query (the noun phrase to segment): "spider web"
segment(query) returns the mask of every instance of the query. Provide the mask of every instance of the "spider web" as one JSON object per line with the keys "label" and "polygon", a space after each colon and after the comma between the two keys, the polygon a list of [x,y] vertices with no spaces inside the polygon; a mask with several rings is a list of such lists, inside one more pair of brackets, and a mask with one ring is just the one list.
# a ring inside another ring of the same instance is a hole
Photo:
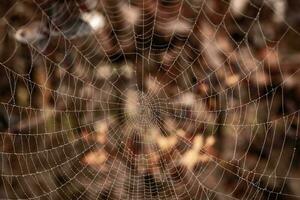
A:
{"label": "spider web", "polygon": [[299,20],[298,14],[300,6],[296,1],[279,0],[96,0],[16,0],[0,3],[0,66],[1,82],[0,109],[0,152],[1,166],[0,199],[296,199],[300,198],[299,187],[300,182],[299,159],[299,103],[300,99],[299,76]]}

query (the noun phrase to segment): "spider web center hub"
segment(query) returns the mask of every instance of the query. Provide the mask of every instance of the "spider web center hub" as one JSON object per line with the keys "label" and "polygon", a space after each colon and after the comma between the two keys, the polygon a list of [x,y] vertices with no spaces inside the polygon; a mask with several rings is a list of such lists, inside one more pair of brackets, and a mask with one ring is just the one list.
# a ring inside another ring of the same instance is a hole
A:
{"label": "spider web center hub", "polygon": [[125,107],[125,112],[126,112],[131,126],[140,129],[146,129],[155,126],[159,117],[159,103],[158,98],[157,98],[146,93],[141,92],[137,92],[134,101],[130,100],[129,104],[133,104],[126,108]]}

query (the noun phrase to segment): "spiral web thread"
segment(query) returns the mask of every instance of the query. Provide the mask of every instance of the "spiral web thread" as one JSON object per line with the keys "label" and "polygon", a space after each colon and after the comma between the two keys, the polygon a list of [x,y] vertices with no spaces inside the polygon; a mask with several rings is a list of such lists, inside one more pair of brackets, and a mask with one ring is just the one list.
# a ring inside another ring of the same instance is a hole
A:
{"label": "spiral web thread", "polygon": [[[114,0],[90,1],[17,0],[1,3],[0,37],[1,87],[0,125],[1,133],[1,166],[0,199],[296,199],[300,198],[299,145],[299,63],[297,19],[293,16],[300,8],[288,1],[280,0],[221,0],[173,0],[146,0],[118,1]],[[84,16],[92,13],[98,16],[88,20]]]}

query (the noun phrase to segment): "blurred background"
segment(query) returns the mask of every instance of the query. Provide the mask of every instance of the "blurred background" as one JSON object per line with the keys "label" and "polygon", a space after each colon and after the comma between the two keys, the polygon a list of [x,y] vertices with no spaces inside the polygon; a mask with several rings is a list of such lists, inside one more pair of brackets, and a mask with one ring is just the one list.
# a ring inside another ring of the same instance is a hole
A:
{"label": "blurred background", "polygon": [[217,199],[300,199],[300,143],[299,139],[300,77],[300,2],[293,0],[12,0],[8,1],[0,0],[0,199]]}

